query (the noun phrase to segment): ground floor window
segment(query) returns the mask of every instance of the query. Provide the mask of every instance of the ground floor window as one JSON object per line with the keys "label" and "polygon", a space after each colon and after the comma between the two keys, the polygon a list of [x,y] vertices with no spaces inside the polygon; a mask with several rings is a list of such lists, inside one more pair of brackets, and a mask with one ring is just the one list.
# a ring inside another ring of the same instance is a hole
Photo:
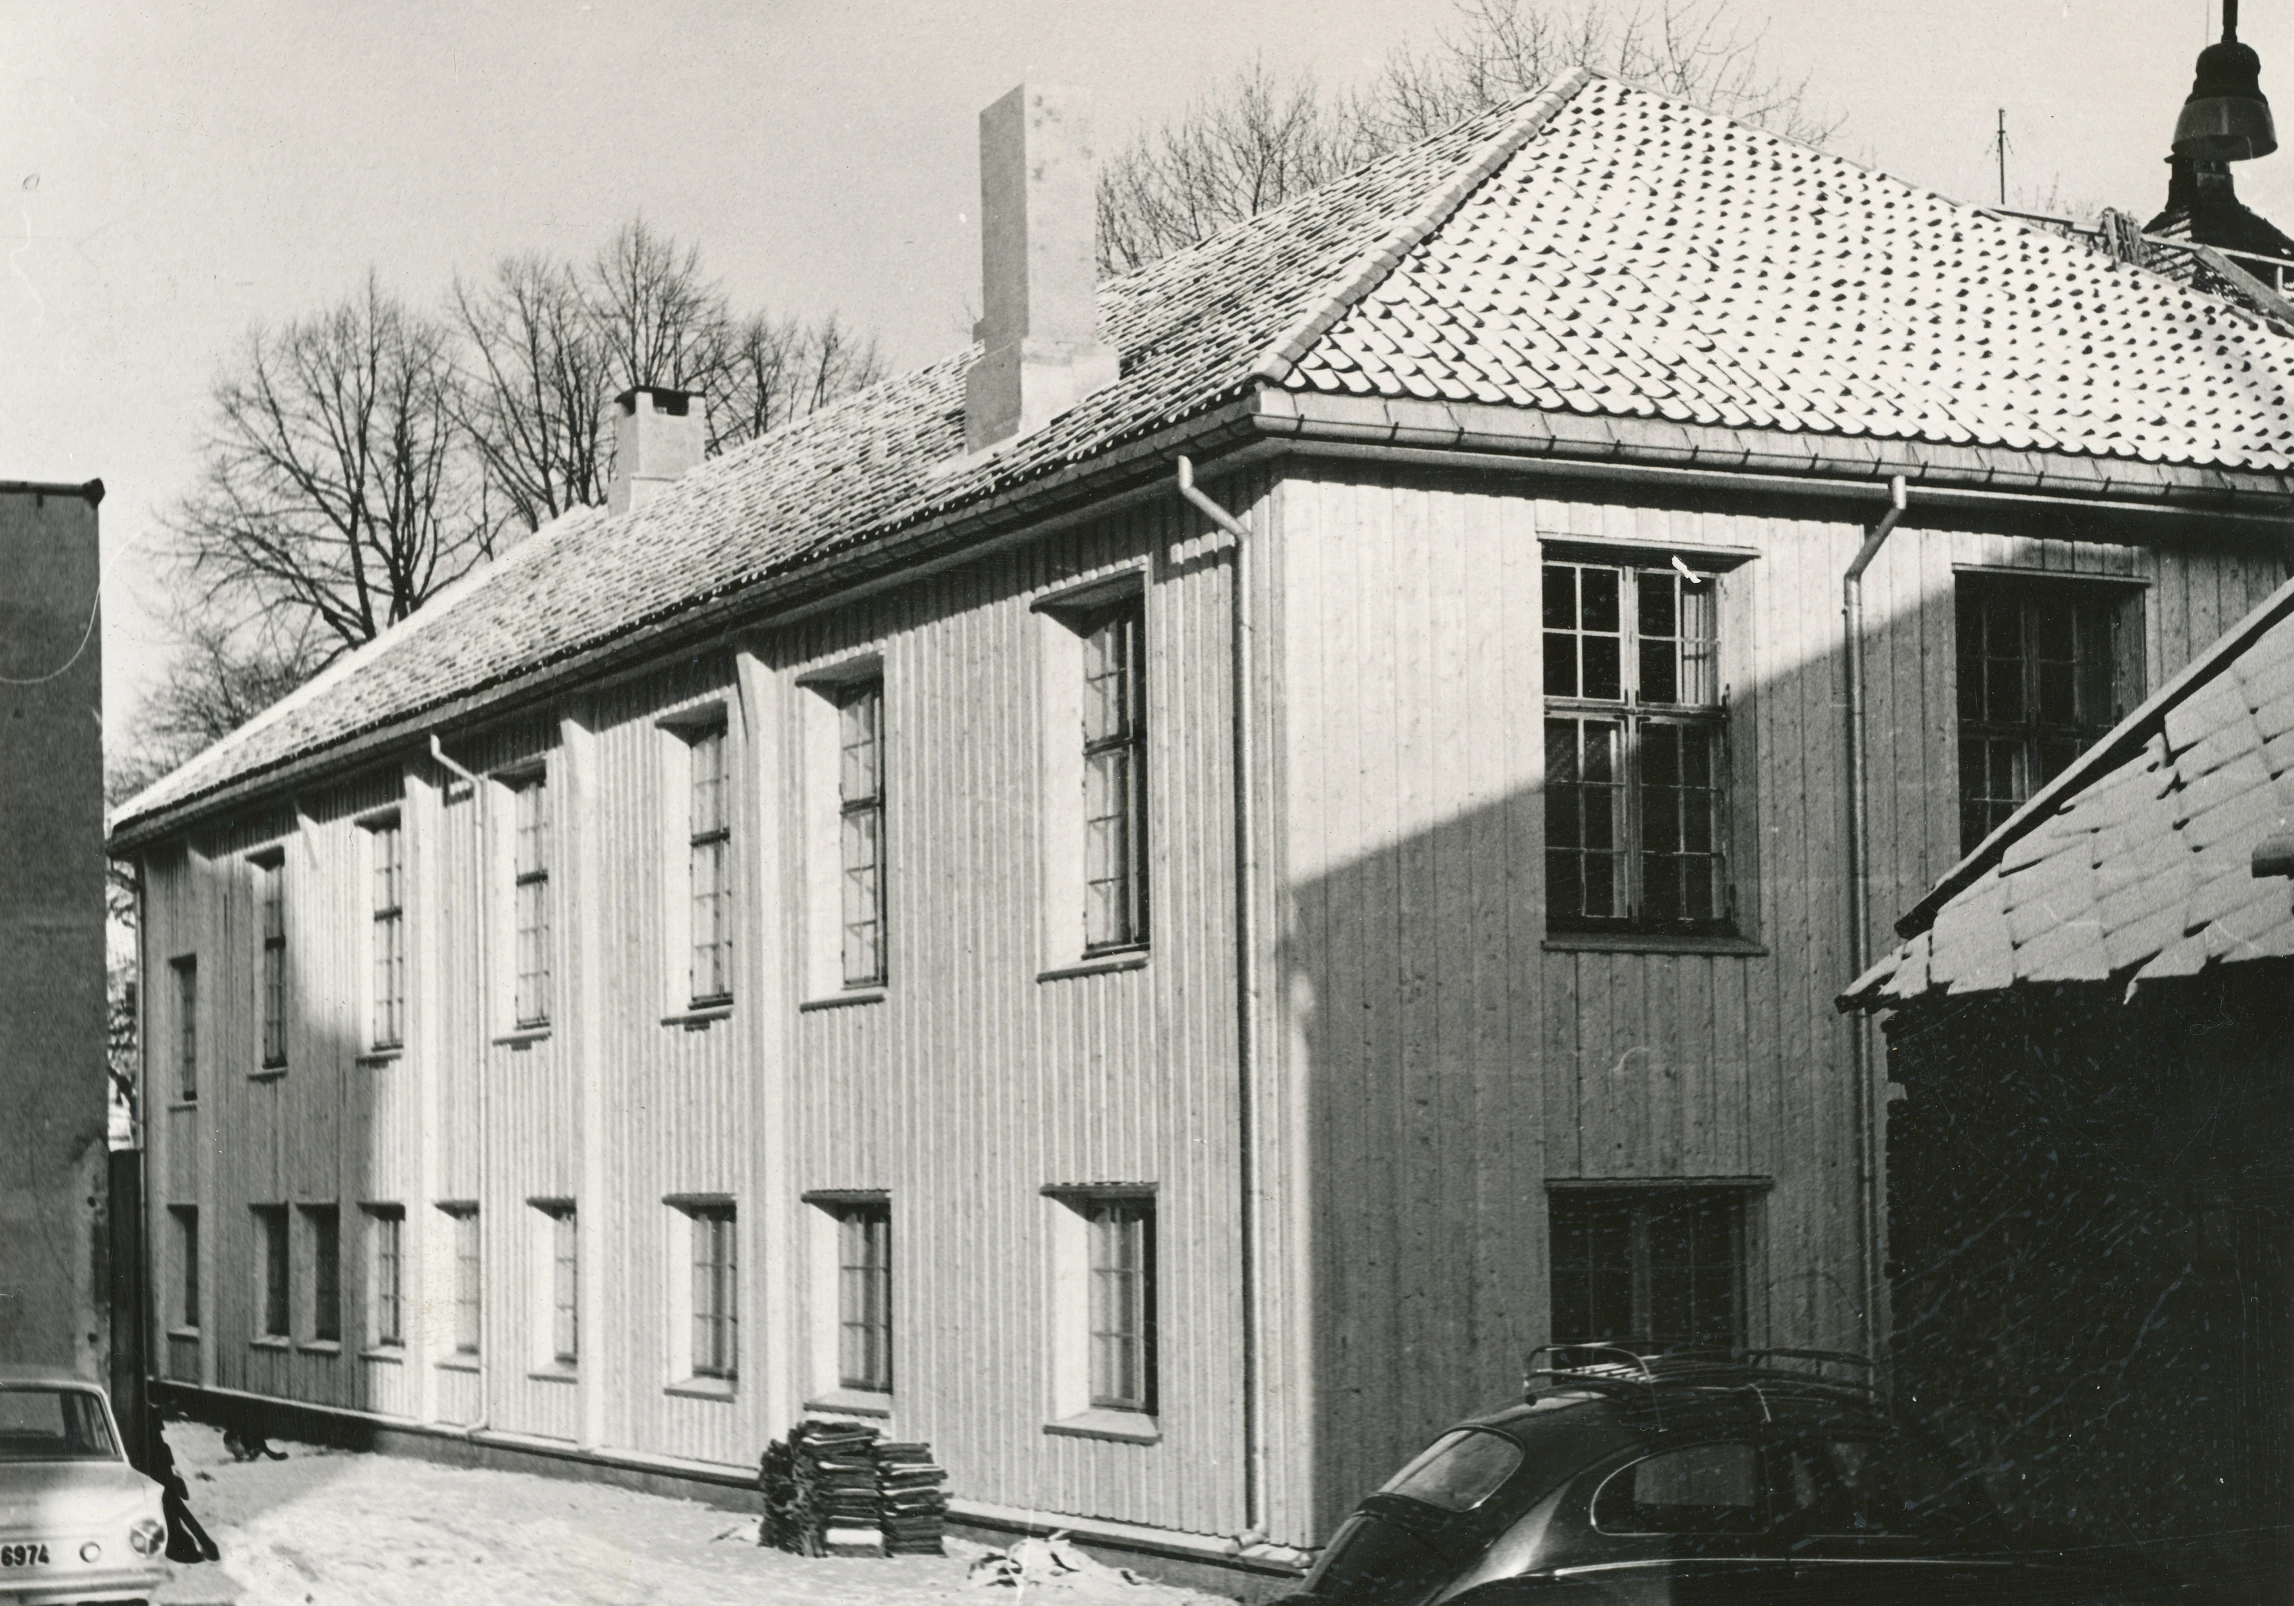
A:
{"label": "ground floor window", "polygon": [[840,1205],[836,1210],[839,1247],[839,1387],[888,1394],[893,1388],[891,1290],[891,1212],[888,1200]]}
{"label": "ground floor window", "polygon": [[339,1210],[334,1205],[304,1207],[302,1213],[310,1249],[312,1304],[310,1331],[315,1342],[338,1342],[341,1330]]}
{"label": "ground floor window", "polygon": [[457,1354],[473,1356],[480,1352],[482,1328],[482,1250],[478,1207],[473,1203],[458,1203],[439,1206],[450,1223],[454,1268],[454,1349]]}
{"label": "ground floor window", "polygon": [[545,1335],[539,1358],[546,1365],[571,1369],[579,1357],[579,1288],[580,1266],[578,1218],[575,1205],[569,1200],[534,1201],[541,1229],[536,1246],[539,1278],[540,1331]]}
{"label": "ground floor window", "polygon": [[178,1271],[178,1305],[176,1325],[181,1329],[196,1330],[201,1325],[200,1302],[198,1210],[193,1206],[171,1206],[169,1212],[174,1225],[176,1260]]}
{"label": "ground floor window", "polygon": [[260,1271],[261,1333],[267,1337],[285,1338],[290,1332],[289,1274],[290,1258],[287,1210],[284,1205],[253,1206]]}
{"label": "ground floor window", "polygon": [[391,1205],[369,1206],[369,1306],[372,1344],[380,1348],[402,1348],[404,1341],[403,1309],[404,1215],[402,1207]]}
{"label": "ground floor window", "polygon": [[1153,1200],[1140,1198],[1091,1200],[1084,1208],[1089,1232],[1091,1351],[1091,1403],[1094,1408],[1153,1414],[1155,1409],[1155,1245]]}
{"label": "ground floor window", "polygon": [[1659,1186],[1607,1189],[1556,1189],[1550,1200],[1552,1337],[1556,1343],[1637,1341],[1737,1349],[1747,1342],[1745,1282],[1746,1191],[1738,1187]]}
{"label": "ground floor window", "polygon": [[690,1376],[728,1382],[737,1379],[739,1346],[737,1222],[733,1204],[709,1203],[684,1207],[690,1223]]}

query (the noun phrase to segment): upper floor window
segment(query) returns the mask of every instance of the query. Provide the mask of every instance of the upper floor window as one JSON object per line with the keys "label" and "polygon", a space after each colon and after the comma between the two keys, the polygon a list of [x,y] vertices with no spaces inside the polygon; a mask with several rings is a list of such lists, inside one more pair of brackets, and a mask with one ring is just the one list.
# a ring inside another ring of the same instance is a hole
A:
{"label": "upper floor window", "polygon": [[1142,944],[1148,937],[1146,753],[1146,676],[1143,599],[1135,595],[1096,611],[1082,625],[1083,672],[1082,729],[1085,800],[1084,872],[1086,952]]}
{"label": "upper floor window", "polygon": [[1730,930],[1728,711],[1719,673],[1719,577],[1674,566],[1548,560],[1543,569],[1546,771],[1545,808],[1548,924],[1558,930],[1722,933]]}
{"label": "upper floor window", "polygon": [[175,985],[177,1098],[185,1102],[195,1102],[198,1097],[198,969],[196,956],[184,956],[171,961]]}
{"label": "upper floor window", "polygon": [[2132,588],[2088,581],[2038,581],[1972,575],[1961,578],[1956,597],[1956,619],[1962,852],[1969,852],[2141,700],[2140,594]]}
{"label": "upper floor window", "polygon": [[546,776],[537,773],[516,783],[514,792],[513,877],[515,942],[514,1023],[519,1028],[539,1027],[549,1020],[551,987],[550,822]]}
{"label": "upper floor window", "polygon": [[255,861],[255,871],[261,947],[258,983],[260,994],[261,1061],[264,1068],[279,1068],[287,1063],[286,1012],[286,932],[283,854]]}
{"label": "upper floor window", "polygon": [[732,928],[730,780],[725,726],[715,725],[688,734],[688,799],[689,981],[691,1003],[702,1005],[729,1002],[732,990]]}
{"label": "upper floor window", "polygon": [[1655,1187],[1556,1190],[1550,1198],[1552,1335],[1555,1342],[1656,1341],[1735,1349],[1747,1341],[1745,1278],[1746,1192],[1741,1188]]}
{"label": "upper floor window", "polygon": [[886,976],[886,880],[884,872],[885,791],[882,681],[873,680],[843,689],[838,698],[840,868],[841,872],[842,978],[847,988],[881,985]]}
{"label": "upper floor window", "polygon": [[394,817],[369,825],[371,896],[369,955],[371,974],[371,1045],[376,1049],[396,1048],[404,1042],[406,970],[404,914],[405,883],[402,830]]}

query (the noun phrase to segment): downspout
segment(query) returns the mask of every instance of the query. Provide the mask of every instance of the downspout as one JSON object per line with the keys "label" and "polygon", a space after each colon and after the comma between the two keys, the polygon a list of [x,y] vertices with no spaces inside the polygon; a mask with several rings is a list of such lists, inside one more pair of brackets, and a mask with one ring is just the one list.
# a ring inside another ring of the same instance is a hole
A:
{"label": "downspout", "polygon": [[[1848,787],[1847,877],[1849,909],[1849,976],[1861,975],[1866,967],[1866,935],[1869,916],[1866,773],[1864,750],[1865,699],[1862,654],[1864,631],[1862,577],[1907,510],[1907,484],[1901,475],[1891,478],[1889,506],[1865,538],[1843,577],[1844,651],[1847,693],[1846,736]],[[1880,1201],[1877,1196],[1876,1104],[1871,1083],[1873,1067],[1868,1018],[1860,1014],[1850,1023],[1856,1140],[1860,1326],[1864,1352],[1876,1361],[1883,1359],[1885,1337],[1878,1324],[1880,1259],[1878,1251]]]}
{"label": "downspout", "polygon": [[[476,1420],[463,1426],[461,1435],[470,1440],[490,1428],[491,1375],[495,1360],[489,1332],[490,1303],[484,1275],[483,1236],[487,1219],[483,1203],[486,1145],[490,1135],[489,1104],[490,1067],[483,1052],[479,1057],[478,1099],[481,1261],[479,1300],[480,1407]],[[428,753],[440,767],[469,785],[474,806],[481,866],[487,857],[485,789],[479,777],[444,753],[439,734],[432,732],[428,740]],[[482,996],[491,973],[488,962],[489,922],[484,894],[484,877],[481,871],[477,947],[477,966]],[[433,1067],[432,1074],[437,1074],[442,1067]]]}
{"label": "downspout", "polygon": [[1238,1084],[1237,1101],[1243,1412],[1245,1496],[1244,1548],[1266,1541],[1263,1392],[1260,1358],[1259,1271],[1256,1243],[1255,1062],[1254,1022],[1257,1000],[1253,882],[1255,869],[1249,795],[1254,759],[1250,712],[1255,679],[1254,638],[1245,525],[1196,487],[1191,458],[1176,457],[1176,485],[1182,497],[1233,539],[1231,668],[1232,684],[1232,761],[1235,776],[1234,825]]}

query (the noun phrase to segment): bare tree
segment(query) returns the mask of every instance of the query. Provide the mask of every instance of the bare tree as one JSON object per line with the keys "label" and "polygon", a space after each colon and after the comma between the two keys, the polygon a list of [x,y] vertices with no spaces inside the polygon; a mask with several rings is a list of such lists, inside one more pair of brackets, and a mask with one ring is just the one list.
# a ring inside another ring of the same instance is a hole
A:
{"label": "bare tree", "polygon": [[742,322],[729,338],[716,390],[708,400],[709,452],[714,453],[765,434],[884,377],[885,366],[875,339],[858,335],[833,314],[811,324],[758,314]]}
{"label": "bare tree", "polygon": [[491,280],[474,288],[457,281],[451,293],[451,315],[463,339],[464,383],[458,388],[461,424],[481,461],[486,488],[503,496],[510,517],[529,531],[574,508],[603,501],[610,469],[604,412],[611,396],[607,358],[578,275],[568,264],[529,254],[503,259]]}
{"label": "bare tree", "polygon": [[488,553],[492,538],[458,447],[458,383],[447,327],[387,294],[371,275],[362,288],[331,309],[273,330],[256,329],[216,385],[201,484],[178,504],[171,521],[188,612],[230,635],[245,631],[279,640],[318,639],[316,663],[376,636]]}
{"label": "bare tree", "polygon": [[1102,272],[1126,272],[1482,111],[1532,94],[1570,67],[1589,66],[1805,142],[1824,144],[1839,122],[1809,105],[1806,81],[1778,77],[1762,64],[1763,29],[1741,21],[1729,0],[1454,0],[1451,21],[1429,48],[1396,50],[1368,85],[1346,93],[1327,93],[1310,77],[1280,78],[1254,62],[1178,120],[1119,149],[1102,174],[1099,197]]}

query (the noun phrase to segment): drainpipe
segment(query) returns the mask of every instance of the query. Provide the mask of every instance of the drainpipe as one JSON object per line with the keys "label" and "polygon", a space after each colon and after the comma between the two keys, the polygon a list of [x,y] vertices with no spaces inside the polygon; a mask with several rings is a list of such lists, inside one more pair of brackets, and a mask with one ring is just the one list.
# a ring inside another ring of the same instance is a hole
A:
{"label": "drainpipe", "polygon": [[1233,691],[1232,760],[1235,775],[1234,822],[1238,1085],[1237,1097],[1244,1458],[1245,1482],[1245,1531],[1240,1537],[1246,1549],[1266,1539],[1263,1397],[1258,1306],[1254,1132],[1255,1014],[1257,999],[1253,881],[1255,866],[1248,794],[1254,763],[1250,715],[1254,672],[1254,630],[1246,555],[1249,549],[1246,526],[1196,487],[1191,459],[1183,454],[1176,459],[1176,486],[1184,499],[1233,538],[1231,669]]}
{"label": "drainpipe", "polygon": [[[494,1361],[488,1314],[490,1306],[484,1279],[483,1234],[488,1217],[484,1207],[485,1143],[490,1132],[488,1089],[491,1069],[483,1052],[478,1058],[479,1072],[478,1096],[481,1262],[479,1309],[480,1407],[476,1420],[464,1426],[461,1435],[470,1440],[490,1428],[491,1373]],[[444,753],[440,736],[433,731],[428,740],[428,753],[440,767],[469,785],[476,814],[480,864],[485,862],[487,847],[485,789],[479,777]],[[482,994],[490,974],[487,951],[489,931],[482,871],[478,904],[477,968]],[[432,1066],[433,1076],[443,1068]]]}
{"label": "drainpipe", "polygon": [[[1866,775],[1865,771],[1862,577],[1907,510],[1906,480],[1900,475],[1891,478],[1889,506],[1865,538],[1843,577],[1844,650],[1847,689],[1846,750],[1848,777],[1847,879],[1849,907],[1849,975],[1861,975],[1867,966],[1866,939],[1869,916]],[[1873,1062],[1867,1017],[1860,1014],[1850,1023],[1856,1137],[1861,1327],[1865,1354],[1880,1361],[1886,1340],[1878,1324],[1880,1202],[1877,1195],[1876,1103],[1872,1086]]]}

